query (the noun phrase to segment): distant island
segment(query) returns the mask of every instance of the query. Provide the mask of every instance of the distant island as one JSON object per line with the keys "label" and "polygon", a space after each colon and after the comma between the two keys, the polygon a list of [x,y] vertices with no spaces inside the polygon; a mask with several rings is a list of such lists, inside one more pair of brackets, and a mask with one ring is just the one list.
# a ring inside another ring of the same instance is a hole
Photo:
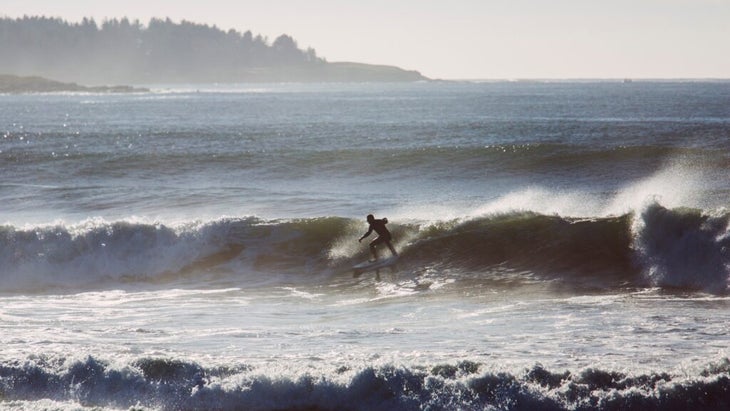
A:
{"label": "distant island", "polygon": [[311,48],[302,50],[291,36],[282,34],[272,42],[260,35],[232,30],[225,31],[213,26],[184,21],[176,23],[169,19],[153,19],[145,26],[137,20],[131,22],[128,18],[106,20],[99,25],[92,19],[86,18],[80,23],[71,23],[57,18],[39,17],[25,17],[17,19],[0,18],[0,72],[20,76],[38,76],[71,83],[88,84],[129,84],[267,82],[399,82],[428,80],[418,72],[391,66],[344,62],[328,62]]}
{"label": "distant island", "polygon": [[6,75],[0,74],[0,93],[35,93],[58,92],[79,92],[112,93],[146,92],[150,89],[125,86],[96,86],[92,87],[84,86],[74,83],[67,83],[51,80],[36,76],[24,76]]}

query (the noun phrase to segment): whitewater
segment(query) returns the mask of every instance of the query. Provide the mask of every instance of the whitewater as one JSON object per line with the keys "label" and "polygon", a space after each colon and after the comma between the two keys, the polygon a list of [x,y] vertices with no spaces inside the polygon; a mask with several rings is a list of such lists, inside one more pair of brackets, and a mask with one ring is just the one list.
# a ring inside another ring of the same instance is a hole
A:
{"label": "whitewater", "polygon": [[[400,84],[326,84],[150,85],[150,92],[123,94],[67,93],[0,95],[0,409],[59,410],[116,409],[155,410],[565,410],[730,409],[730,242],[728,198],[730,191],[730,81],[535,82],[431,82]],[[368,258],[365,216],[386,217],[401,258],[395,267],[356,275],[351,267]]]}

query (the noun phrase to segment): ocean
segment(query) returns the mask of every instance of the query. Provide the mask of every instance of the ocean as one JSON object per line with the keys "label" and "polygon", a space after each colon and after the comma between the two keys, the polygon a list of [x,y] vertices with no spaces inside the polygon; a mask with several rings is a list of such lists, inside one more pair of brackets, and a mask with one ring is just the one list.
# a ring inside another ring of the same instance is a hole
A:
{"label": "ocean", "polygon": [[[152,85],[149,92],[122,94],[65,93],[0,95],[0,409],[59,410],[730,410],[730,228],[730,81],[497,81],[347,84]],[[352,266],[369,258],[366,214],[386,219],[400,257],[397,265],[375,272],[353,273]]]}

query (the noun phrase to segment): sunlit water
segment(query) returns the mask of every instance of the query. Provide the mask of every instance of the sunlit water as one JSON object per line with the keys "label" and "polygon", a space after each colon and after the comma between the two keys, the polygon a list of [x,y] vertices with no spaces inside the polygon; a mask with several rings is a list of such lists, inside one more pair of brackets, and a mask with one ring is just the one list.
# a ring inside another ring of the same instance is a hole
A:
{"label": "sunlit water", "polygon": [[[0,213],[0,407],[38,409],[122,408],[165,409],[614,409],[680,408],[719,409],[730,407],[728,345],[728,283],[727,142],[730,135],[730,84],[726,83],[455,83],[237,86],[222,89],[199,86],[129,95],[60,94],[0,96]],[[359,244],[368,212],[387,217],[402,259],[395,268],[355,275],[350,266],[367,258],[366,242]]]}

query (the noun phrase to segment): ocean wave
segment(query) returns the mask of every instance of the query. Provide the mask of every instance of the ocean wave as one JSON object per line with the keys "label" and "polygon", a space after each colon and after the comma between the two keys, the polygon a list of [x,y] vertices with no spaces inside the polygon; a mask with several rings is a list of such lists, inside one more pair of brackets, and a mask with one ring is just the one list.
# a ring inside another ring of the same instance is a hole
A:
{"label": "ocean wave", "polygon": [[[384,138],[372,139],[364,135],[360,144],[347,139],[341,145],[329,143],[331,139],[340,136],[342,131],[333,125],[317,125],[318,131],[304,145],[295,143],[299,135],[286,134],[274,128],[258,127],[244,134],[232,127],[219,129],[212,136],[209,129],[188,129],[171,132],[152,133],[132,130],[120,138],[117,129],[90,134],[47,132],[8,132],[0,156],[9,166],[23,170],[31,164],[33,171],[40,167],[57,167],[62,161],[68,174],[117,176],[131,172],[169,174],[171,170],[189,172],[217,170],[252,170],[270,177],[293,177],[310,174],[311,170],[353,177],[385,173],[397,175],[401,178],[424,176],[431,178],[463,179],[484,176],[486,172],[512,176],[539,172],[565,174],[579,170],[583,173],[615,171],[627,171],[627,177],[651,173],[664,164],[667,159],[684,158],[710,169],[724,170],[728,167],[727,147],[710,148],[674,147],[670,145],[597,145],[581,143],[518,141],[511,143],[498,142],[476,145],[468,139],[455,139],[447,146],[439,139],[426,137],[415,147],[412,142],[396,143]],[[113,141],[127,149],[110,152],[99,149],[91,143],[100,139]],[[470,124],[451,125],[455,134],[474,132]],[[77,143],[69,146],[68,139]],[[38,144],[29,145],[30,139]]]}
{"label": "ocean wave", "polygon": [[[561,287],[600,289],[632,288],[648,286],[722,293],[727,292],[730,258],[728,254],[730,213],[711,215],[695,209],[670,209],[652,202],[639,212],[607,217],[577,218],[518,211],[466,217],[447,221],[415,222],[390,225],[402,257],[398,269],[415,275],[426,270],[455,276],[457,287],[460,278],[494,284],[520,285],[525,282],[545,282]],[[0,226],[0,285],[5,292],[56,289],[92,288],[123,284],[160,284],[183,281],[205,281],[215,278],[243,282],[249,286],[298,282],[321,282],[350,271],[353,262],[367,257],[367,247],[355,241],[365,228],[362,221],[336,217],[266,221],[255,218],[225,218],[209,222],[190,222],[173,226],[129,221],[107,222],[93,219],[77,225],[59,224],[26,228]]]}
{"label": "ocean wave", "polygon": [[730,408],[730,362],[726,358],[706,366],[695,375],[662,372],[634,375],[623,372],[590,368],[577,371],[553,372],[538,364],[531,368],[515,372],[496,372],[488,370],[485,364],[467,361],[429,366],[379,366],[352,370],[348,367],[334,367],[328,375],[303,374],[297,377],[272,375],[244,364],[219,367],[207,367],[190,361],[161,358],[142,358],[127,364],[113,364],[94,357],[78,360],[45,358],[41,356],[27,361],[13,361],[0,364],[0,407],[13,404],[33,408],[33,403],[47,404],[42,400],[79,404],[84,407],[97,407],[171,410],[175,409],[320,410],[350,409],[355,410],[445,410],[449,409],[560,410],[574,409],[597,410],[695,409],[700,410],[716,410]]}
{"label": "ocean wave", "polygon": [[719,293],[728,291],[728,274],[730,270],[730,233],[728,229],[730,214],[709,215],[695,209],[668,209],[654,203],[643,210],[639,218],[637,218],[633,229],[636,233],[635,246],[645,272],[652,284],[667,288],[696,289]]}
{"label": "ocean wave", "polygon": [[190,222],[173,226],[161,224],[130,221],[107,222],[102,220],[91,220],[75,225],[57,224],[26,228],[7,226],[0,227],[0,285],[4,291],[17,290],[73,289],[77,287],[102,287],[106,284],[163,282],[176,281],[208,272],[222,272],[234,275],[244,272],[259,272],[296,267],[301,272],[310,272],[305,267],[322,258],[322,248],[326,241],[324,237],[341,231],[346,220],[337,218],[326,218],[284,222],[265,222],[255,218],[225,218],[210,222]]}

